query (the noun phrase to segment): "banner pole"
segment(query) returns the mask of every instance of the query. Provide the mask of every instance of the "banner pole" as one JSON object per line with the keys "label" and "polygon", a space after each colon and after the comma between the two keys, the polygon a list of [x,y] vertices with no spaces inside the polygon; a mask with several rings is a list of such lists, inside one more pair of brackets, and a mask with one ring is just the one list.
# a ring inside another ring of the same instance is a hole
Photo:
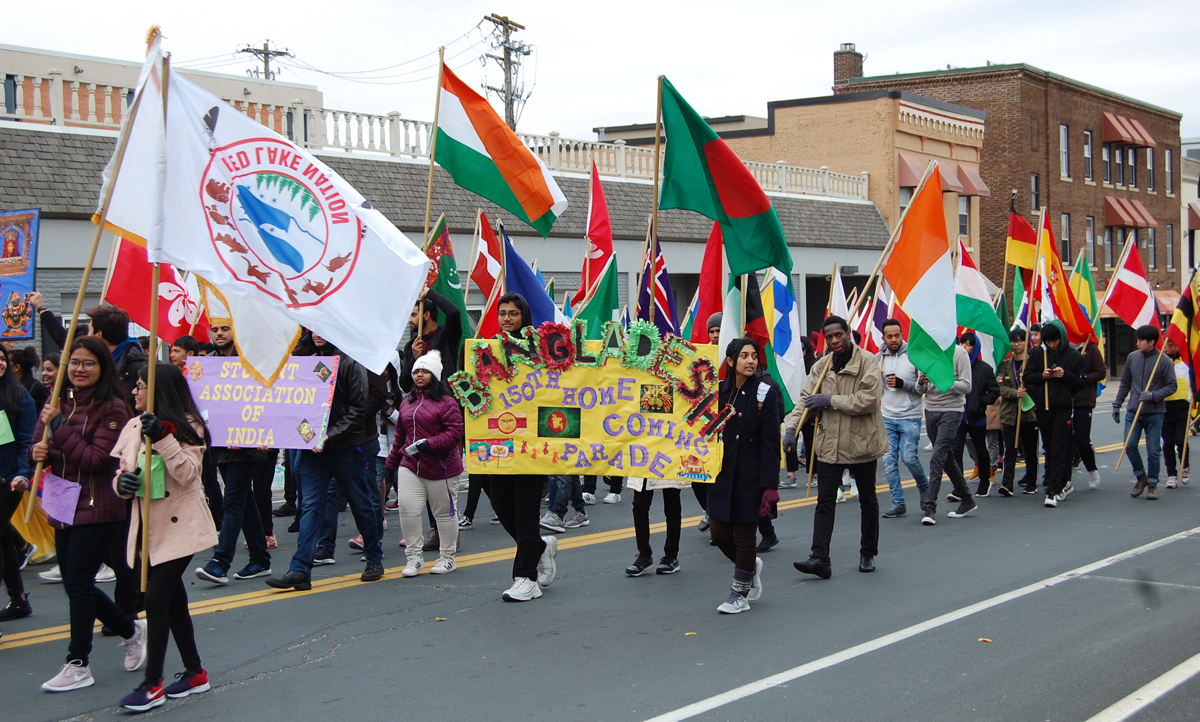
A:
{"label": "banner pole", "polygon": [[[426,200],[422,240],[426,247],[428,242],[432,197],[440,103],[440,97],[444,74],[444,55],[445,47],[441,46],[438,51],[439,63],[437,90],[429,151],[429,163]],[[423,321],[424,311],[423,306],[418,316],[417,340],[423,336]]]}
{"label": "banner pole", "polygon": [[657,258],[659,250],[657,227],[657,221],[659,206],[661,153],[662,117],[662,98],[664,75],[659,75],[657,81],[654,162],[654,187],[653,208],[651,220],[651,235],[650,272],[647,281],[647,287],[649,299],[649,322],[654,325],[655,317],[656,296],[654,286],[656,281],[657,271]]}
{"label": "banner pole", "polygon": [[481,210],[477,208],[471,255],[468,264],[468,272],[467,277],[464,283],[463,300],[465,307],[467,300],[470,283],[478,248],[478,243],[480,236],[481,216]]}

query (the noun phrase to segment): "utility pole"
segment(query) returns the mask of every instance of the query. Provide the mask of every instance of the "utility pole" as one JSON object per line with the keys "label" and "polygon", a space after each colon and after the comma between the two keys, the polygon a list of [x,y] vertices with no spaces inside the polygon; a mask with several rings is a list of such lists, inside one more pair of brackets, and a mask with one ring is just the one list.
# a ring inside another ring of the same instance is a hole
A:
{"label": "utility pole", "polygon": [[503,51],[503,56],[488,54],[487,57],[496,61],[502,68],[504,75],[503,87],[484,86],[486,89],[500,95],[504,107],[506,124],[515,131],[516,117],[520,107],[528,97],[524,92],[523,83],[519,88],[515,87],[521,64],[521,57],[530,55],[532,46],[512,39],[512,34],[519,30],[524,30],[525,26],[512,21],[506,16],[500,16],[493,13],[483,19],[495,24],[493,48]]}
{"label": "utility pole", "polygon": [[[270,40],[265,40],[261,48],[245,45],[237,50],[238,53],[247,53],[253,55],[262,61],[263,68],[261,77],[268,80],[275,80],[278,72],[272,72],[270,68],[271,60],[277,57],[295,57],[287,48],[281,50],[269,48]],[[253,77],[259,77],[259,71],[255,70],[246,72]]]}

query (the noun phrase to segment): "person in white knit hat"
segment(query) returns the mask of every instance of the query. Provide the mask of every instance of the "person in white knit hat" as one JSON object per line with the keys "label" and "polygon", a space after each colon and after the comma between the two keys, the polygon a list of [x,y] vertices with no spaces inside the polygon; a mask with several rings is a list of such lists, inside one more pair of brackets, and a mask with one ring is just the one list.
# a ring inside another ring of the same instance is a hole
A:
{"label": "person in white knit hat", "polygon": [[455,555],[459,533],[457,521],[457,490],[459,478],[463,471],[464,424],[462,411],[442,379],[442,355],[434,349],[414,360],[412,371],[413,390],[400,404],[395,441],[385,463],[386,469],[397,471],[397,498],[407,561],[402,577],[414,577],[423,569],[424,524],[421,517],[427,502],[432,509],[440,542],[439,556],[432,569],[432,574],[445,574],[455,571]]}

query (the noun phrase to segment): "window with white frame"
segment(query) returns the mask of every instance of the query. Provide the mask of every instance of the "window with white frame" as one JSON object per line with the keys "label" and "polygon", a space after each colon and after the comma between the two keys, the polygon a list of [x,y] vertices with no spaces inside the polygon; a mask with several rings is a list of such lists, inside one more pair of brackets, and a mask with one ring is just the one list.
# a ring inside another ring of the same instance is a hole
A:
{"label": "window with white frame", "polygon": [[1040,210],[1040,197],[1039,174],[1035,173],[1031,173],[1031,209],[1035,211]]}
{"label": "window with white frame", "polygon": [[1096,255],[1095,218],[1092,216],[1086,216],[1086,227],[1085,231],[1086,237],[1086,244],[1087,260],[1089,265],[1095,267],[1096,265]]}
{"label": "window with white frame", "polygon": [[1069,151],[1069,126],[1065,123],[1060,125],[1059,133],[1060,149],[1060,177],[1066,178],[1070,178]]}
{"label": "window with white frame", "polygon": [[1124,153],[1122,149],[1114,146],[1113,151],[1115,170],[1115,185],[1125,185],[1124,157]]}
{"label": "window with white frame", "polygon": [[1147,173],[1146,184],[1147,190],[1151,192],[1155,191],[1154,156],[1154,148],[1146,148],[1146,167]]}
{"label": "window with white frame", "polygon": [[1166,248],[1167,264],[1168,268],[1172,270],[1176,268],[1176,255],[1174,231],[1174,224],[1166,224]]}
{"label": "window with white frame", "polygon": [[1105,266],[1109,268],[1113,267],[1115,262],[1113,248],[1114,244],[1113,229],[1106,226],[1104,234],[1104,246]]}
{"label": "window with white frame", "polygon": [[1126,174],[1127,186],[1133,188],[1137,186],[1137,149],[1131,147],[1125,149],[1126,153]]}
{"label": "window with white frame", "polygon": [[1060,257],[1064,264],[1072,260],[1070,240],[1070,233],[1071,229],[1070,222],[1070,215],[1066,213],[1062,213],[1060,223],[1061,223],[1060,242]]}
{"label": "window with white frame", "polygon": [[1102,147],[1103,182],[1110,185],[1113,181],[1111,154],[1111,144],[1105,143]]}
{"label": "window with white frame", "polygon": [[1152,227],[1147,229],[1146,238],[1146,246],[1148,266],[1151,269],[1155,269],[1158,267],[1157,260],[1156,229]]}
{"label": "window with white frame", "polygon": [[1086,181],[1094,181],[1093,152],[1093,140],[1092,131],[1085,129],[1084,134],[1083,156],[1084,160],[1084,176]]}
{"label": "window with white frame", "polygon": [[911,202],[914,190],[912,187],[900,187],[899,199],[900,209],[902,213]]}
{"label": "window with white frame", "polygon": [[1164,159],[1165,189],[1167,194],[1174,194],[1173,155],[1173,149],[1164,149]]}
{"label": "window with white frame", "polygon": [[970,219],[969,212],[970,206],[969,197],[961,194],[958,199],[958,203],[959,235],[965,237],[970,235]]}

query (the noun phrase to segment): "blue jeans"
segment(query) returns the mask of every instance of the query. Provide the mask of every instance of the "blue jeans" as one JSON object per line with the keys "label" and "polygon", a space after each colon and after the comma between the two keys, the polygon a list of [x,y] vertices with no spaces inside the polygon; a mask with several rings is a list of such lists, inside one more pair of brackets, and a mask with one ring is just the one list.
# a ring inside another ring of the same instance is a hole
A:
{"label": "blue jeans", "polygon": [[[1129,438],[1125,453],[1129,459],[1135,476],[1146,474],[1149,484],[1154,485],[1158,483],[1160,468],[1162,434],[1161,434],[1164,417],[1163,413],[1149,414],[1143,413],[1138,416],[1137,423],[1131,436],[1130,429],[1134,426],[1133,421],[1137,406],[1131,404],[1126,413],[1125,422],[1125,433]],[[1146,435],[1147,459],[1144,468],[1138,447],[1142,433]]]}
{"label": "blue jeans", "polygon": [[368,458],[364,445],[341,449],[327,449],[319,454],[309,450],[300,450],[294,471],[301,494],[300,521],[297,548],[290,565],[290,571],[310,573],[318,539],[322,533],[332,482],[336,480],[336,484],[346,496],[358,530],[363,537],[365,554],[368,563],[380,563],[382,559],[379,516],[377,508],[378,496],[368,476]]}
{"label": "blue jeans", "polygon": [[898,470],[898,457],[903,462],[913,476],[920,491],[927,487],[927,480],[924,469],[918,457],[918,448],[921,424],[921,418],[901,419],[893,419],[885,417],[884,422],[888,437],[889,448],[884,457],[885,477],[888,483],[893,504],[905,506],[905,497]]}
{"label": "blue jeans", "polygon": [[[336,478],[330,481],[326,503],[322,520],[321,534],[317,542],[316,548],[325,550],[331,558],[336,550],[337,527],[340,504],[340,487]],[[361,446],[364,455],[369,456],[370,466],[367,472],[368,482],[372,482],[376,476],[374,464],[380,447],[377,439]],[[377,506],[377,514],[379,521],[379,533],[382,538],[382,504]]]}
{"label": "blue jeans", "polygon": [[259,564],[266,568],[271,568],[271,559],[266,547],[265,533],[253,494],[253,477],[258,462],[231,462],[218,465],[224,484],[222,524],[216,549],[213,557],[227,572],[231,566],[237,547],[238,537],[244,532],[249,552],[250,562]]}
{"label": "blue jeans", "polygon": [[579,512],[583,512],[585,507],[582,496],[582,488],[579,476],[573,475],[550,475],[549,480],[549,511],[561,517],[565,515],[569,501],[572,507]]}

